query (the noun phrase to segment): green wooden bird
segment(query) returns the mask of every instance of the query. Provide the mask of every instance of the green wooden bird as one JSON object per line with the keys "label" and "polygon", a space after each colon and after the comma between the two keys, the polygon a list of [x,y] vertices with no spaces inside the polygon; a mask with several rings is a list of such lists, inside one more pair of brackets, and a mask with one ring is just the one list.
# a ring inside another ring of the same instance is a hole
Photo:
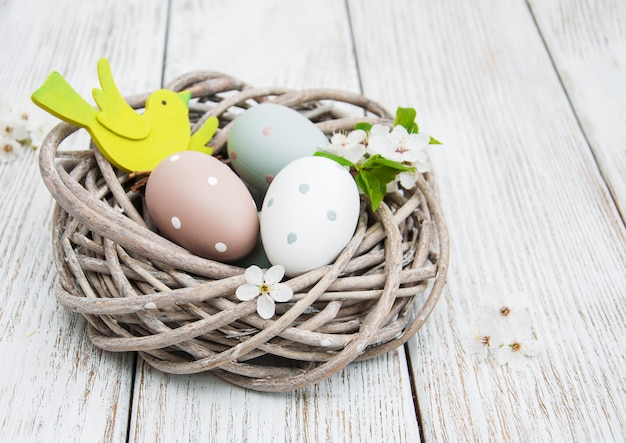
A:
{"label": "green wooden bird", "polygon": [[153,92],[146,102],[145,112],[140,114],[127,104],[115,84],[108,61],[103,57],[98,63],[98,73],[101,89],[93,88],[93,96],[99,108],[94,107],[81,97],[57,71],[52,72],[42,86],[33,93],[32,99],[35,104],[62,120],[86,129],[101,152],[113,165],[127,172],[153,170],[160,161],[173,153],[191,149],[211,153],[211,148],[205,146],[217,130],[218,122],[216,117],[209,118],[199,130],[191,135],[188,106],[191,95],[188,91],[179,92],[163,89]]}

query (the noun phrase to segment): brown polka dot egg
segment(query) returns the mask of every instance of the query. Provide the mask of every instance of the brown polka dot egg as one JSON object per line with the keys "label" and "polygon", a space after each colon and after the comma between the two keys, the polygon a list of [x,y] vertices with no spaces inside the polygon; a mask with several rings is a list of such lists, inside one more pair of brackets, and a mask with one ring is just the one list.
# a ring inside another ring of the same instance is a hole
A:
{"label": "brown polka dot egg", "polygon": [[150,175],[146,188],[145,197],[149,214],[161,234],[196,255],[220,261],[230,261],[242,258],[254,249],[259,235],[259,222],[256,206],[252,197],[246,186],[228,166],[212,156],[195,151],[183,151],[170,156],[160,162]]}

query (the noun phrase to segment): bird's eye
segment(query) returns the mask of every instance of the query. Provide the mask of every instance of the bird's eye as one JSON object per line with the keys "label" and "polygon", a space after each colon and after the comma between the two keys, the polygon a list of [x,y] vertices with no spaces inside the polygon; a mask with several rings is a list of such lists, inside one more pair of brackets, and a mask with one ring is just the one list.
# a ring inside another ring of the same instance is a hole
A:
{"label": "bird's eye", "polygon": [[166,105],[167,103],[167,101],[166,100],[162,100],[161,104],[162,102],[162,105]]}

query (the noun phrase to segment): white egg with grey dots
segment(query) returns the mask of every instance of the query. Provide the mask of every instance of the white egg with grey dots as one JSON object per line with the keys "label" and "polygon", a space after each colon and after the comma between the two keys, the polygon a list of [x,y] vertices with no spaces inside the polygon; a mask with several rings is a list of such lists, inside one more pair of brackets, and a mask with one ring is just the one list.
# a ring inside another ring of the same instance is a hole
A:
{"label": "white egg with grey dots", "polygon": [[283,265],[288,276],[294,276],[332,263],[346,246],[354,234],[359,217],[360,207],[360,199],[358,189],[353,178],[345,168],[332,160],[322,157],[311,156],[298,159],[290,163],[279,172],[270,184],[261,209],[261,238],[266,255],[271,263]]}

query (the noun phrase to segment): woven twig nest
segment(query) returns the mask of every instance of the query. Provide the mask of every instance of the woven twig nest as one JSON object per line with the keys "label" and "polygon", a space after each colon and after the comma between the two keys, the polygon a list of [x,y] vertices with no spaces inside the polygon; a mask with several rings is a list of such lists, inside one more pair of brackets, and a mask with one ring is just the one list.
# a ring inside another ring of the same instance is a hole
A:
{"label": "woven twig nest", "polygon": [[[136,351],[152,366],[167,373],[186,374],[208,371],[234,384],[262,391],[288,391],[319,382],[354,361],[369,359],[403,345],[420,329],[437,303],[445,283],[449,252],[445,222],[426,175],[420,177],[413,191],[388,195],[375,213],[363,208],[355,235],[334,263],[284,281],[294,290],[294,299],[278,305],[276,316],[266,321],[257,315],[255,300],[242,302],[235,297],[236,288],[245,283],[244,268],[196,256],[160,236],[150,226],[141,193],[135,190],[133,178],[113,168],[93,146],[83,151],[59,151],[59,144],[78,128],[62,123],[52,130],[41,147],[40,162],[42,177],[57,203],[53,219],[54,252],[58,271],[57,298],[65,308],[82,314],[91,325],[90,340],[97,346],[108,351]],[[366,121],[392,125],[391,116],[385,109],[361,95],[335,90],[291,90],[283,88],[253,88],[236,79],[214,72],[194,72],[180,77],[166,87],[177,91],[188,89],[198,100],[190,103],[190,118],[197,128],[212,114],[220,119],[220,128],[211,143],[217,156],[226,157],[225,146],[230,124],[242,110],[266,101],[286,105],[303,113],[328,135],[338,130],[351,130],[356,122]],[[127,99],[134,108],[143,108],[148,94]],[[355,109],[352,118],[345,109]]]}

